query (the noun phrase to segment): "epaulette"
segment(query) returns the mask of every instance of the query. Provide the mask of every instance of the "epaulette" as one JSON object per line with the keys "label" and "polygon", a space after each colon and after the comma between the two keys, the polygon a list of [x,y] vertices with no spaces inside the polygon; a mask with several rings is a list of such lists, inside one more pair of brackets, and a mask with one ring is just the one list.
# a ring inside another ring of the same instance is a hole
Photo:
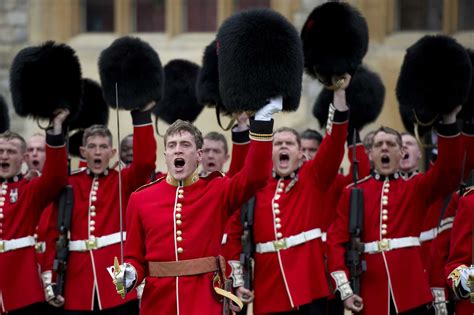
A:
{"label": "epaulette", "polygon": [[462,196],[463,197],[467,196],[473,193],[474,191],[474,186],[468,186],[470,187],[466,187]]}
{"label": "epaulette", "polygon": [[[358,180],[356,183],[357,184],[363,183],[364,182],[368,180],[372,177],[371,175],[367,175],[367,176],[363,178]],[[354,184],[354,183],[351,183],[347,185],[346,188],[350,188],[355,185]]]}
{"label": "epaulette", "polygon": [[140,191],[144,189],[160,182],[165,179],[166,179],[166,174],[163,175],[155,180],[149,183],[143,185],[136,189],[135,192],[136,192]]}
{"label": "epaulette", "polygon": [[87,167],[83,167],[76,170],[72,171],[71,171],[70,175],[76,175],[81,173],[87,170]]}
{"label": "epaulette", "polygon": [[205,176],[200,176],[200,179],[208,180],[212,180],[219,177],[225,177],[225,174],[222,172],[218,171],[214,171],[210,173],[209,173]]}

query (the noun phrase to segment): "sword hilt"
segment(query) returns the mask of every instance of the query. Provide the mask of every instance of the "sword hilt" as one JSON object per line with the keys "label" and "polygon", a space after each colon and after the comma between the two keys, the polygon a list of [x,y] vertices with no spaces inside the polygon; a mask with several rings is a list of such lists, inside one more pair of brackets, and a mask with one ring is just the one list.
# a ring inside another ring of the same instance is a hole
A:
{"label": "sword hilt", "polygon": [[[114,283],[115,284],[117,293],[124,299],[126,294],[125,286],[124,283],[124,279],[120,279],[122,281],[118,281],[119,279],[115,278]],[[115,257],[114,260],[114,275],[116,276],[120,274],[122,270],[117,257]]]}
{"label": "sword hilt", "polygon": [[[468,285],[470,289],[470,302],[474,304],[474,274],[470,272],[469,274],[468,281]],[[469,269],[470,269],[470,271],[474,270],[474,265],[471,265]]]}

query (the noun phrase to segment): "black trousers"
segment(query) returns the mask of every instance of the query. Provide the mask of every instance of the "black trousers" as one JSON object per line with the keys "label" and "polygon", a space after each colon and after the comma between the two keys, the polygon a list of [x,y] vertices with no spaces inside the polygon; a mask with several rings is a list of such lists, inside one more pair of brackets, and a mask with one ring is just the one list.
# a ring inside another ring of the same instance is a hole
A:
{"label": "black trousers", "polygon": [[271,314],[280,315],[326,315],[327,305],[327,301],[326,297],[321,299],[315,300],[310,303],[301,306],[296,310],[285,312],[273,313]]}
{"label": "black trousers", "polygon": [[40,309],[39,314],[42,315],[60,315],[64,314],[64,311],[62,307],[60,308],[55,307],[46,302],[45,302],[40,305]]}
{"label": "black trousers", "polygon": [[107,309],[103,310],[99,310],[98,304],[96,299],[93,311],[75,311],[65,310],[64,315],[139,315],[139,307],[138,300],[132,301],[114,308]]}
{"label": "black trousers", "polygon": [[40,315],[40,309],[41,303],[36,303],[27,306],[23,308],[12,311],[7,312],[8,315]]}

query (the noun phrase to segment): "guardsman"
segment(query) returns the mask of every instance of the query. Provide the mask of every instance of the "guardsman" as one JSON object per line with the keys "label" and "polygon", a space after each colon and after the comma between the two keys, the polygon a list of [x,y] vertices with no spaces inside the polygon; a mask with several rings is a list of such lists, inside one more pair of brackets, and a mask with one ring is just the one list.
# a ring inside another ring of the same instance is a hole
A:
{"label": "guardsman", "polygon": [[[103,125],[93,125],[85,130],[83,138],[83,145],[80,149],[82,155],[87,161],[87,167],[72,174],[69,178],[69,184],[73,186],[74,195],[69,246],[69,255],[67,271],[65,276],[64,303],[65,314],[74,314],[78,311],[86,313],[127,312],[137,312],[136,294],[131,294],[124,300],[119,297],[110,283],[110,277],[106,269],[115,256],[120,256],[120,236],[119,193],[122,194],[122,201],[125,206],[131,193],[136,189],[147,182],[151,173],[155,168],[156,148],[150,110],[153,102],[141,109],[131,111],[134,128],[134,159],[130,165],[122,170],[122,191],[119,192],[119,174],[117,170],[109,168],[109,163],[116,153],[116,149],[112,148],[112,136],[109,130]],[[125,210],[122,217],[125,223]],[[123,233],[123,240],[127,235]]]}
{"label": "guardsman", "polygon": [[146,282],[141,303],[141,314],[222,314],[222,306],[216,298],[212,283],[217,279],[218,273],[224,273],[216,256],[219,252],[221,239],[226,222],[231,212],[252,196],[255,190],[264,186],[270,172],[272,128],[272,114],[282,109],[282,97],[276,97],[258,111],[250,122],[250,133],[251,143],[245,164],[241,171],[232,177],[223,176],[217,171],[202,179],[198,176],[197,169],[202,156],[202,137],[200,131],[190,123],[179,120],[170,126],[165,135],[165,156],[168,174],[150,185],[131,195],[127,211],[132,214],[125,250],[125,258],[126,264],[121,266],[121,273],[115,276],[115,283],[126,282],[127,292],[146,277]]}
{"label": "guardsman", "polygon": [[15,314],[38,314],[40,306],[36,303],[44,302],[43,286],[38,273],[38,268],[35,253],[35,240],[33,236],[41,214],[46,207],[57,198],[61,189],[67,183],[67,168],[66,149],[62,129],[62,124],[70,112],[67,110],[58,110],[53,120],[53,128],[46,134],[46,158],[42,176],[28,180],[21,175],[21,167],[26,155],[26,142],[20,135],[8,131],[0,135],[0,180],[1,184],[0,199],[0,312],[11,312]]}
{"label": "guardsman", "polygon": [[[328,248],[329,270],[346,308],[353,311],[371,315],[393,314],[411,312],[406,314],[424,314],[427,305],[432,299],[420,252],[419,236],[422,222],[428,206],[440,196],[446,196],[457,187],[459,180],[455,174],[460,174],[461,139],[455,124],[455,116],[460,109],[460,105],[450,113],[443,116],[443,124],[438,125],[439,155],[435,164],[429,172],[414,177],[410,180],[406,180],[399,174],[400,162],[404,154],[400,133],[390,128],[382,127],[375,132],[373,144],[369,154],[375,168],[371,176],[362,179],[358,185],[363,190],[364,218],[363,232],[361,240],[364,244],[362,259],[366,262],[366,271],[362,274],[360,295],[354,294],[350,285],[348,270],[345,264],[345,245],[349,240],[348,224],[349,220],[350,187],[345,189],[338,206],[336,219],[328,233]],[[410,261],[410,266],[405,265],[405,261]]]}

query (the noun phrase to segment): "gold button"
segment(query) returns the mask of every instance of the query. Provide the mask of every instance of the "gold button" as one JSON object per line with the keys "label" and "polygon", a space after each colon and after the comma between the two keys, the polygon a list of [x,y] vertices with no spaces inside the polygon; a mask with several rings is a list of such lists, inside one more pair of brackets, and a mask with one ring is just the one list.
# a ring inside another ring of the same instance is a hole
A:
{"label": "gold button", "polygon": [[382,196],[382,200],[388,200],[388,196],[384,195]]}
{"label": "gold button", "polygon": [[382,224],[381,227],[382,229],[386,229],[387,228],[387,224]]}
{"label": "gold button", "polygon": [[385,230],[381,230],[381,234],[384,235],[388,234],[387,233],[387,231]]}
{"label": "gold button", "polygon": [[279,193],[278,195],[277,193],[274,198],[276,200],[278,200],[280,197]]}
{"label": "gold button", "polygon": [[183,224],[182,223],[182,221],[180,220],[176,220],[176,224],[179,225]]}
{"label": "gold button", "polygon": [[276,219],[275,217],[275,222],[280,223],[281,219],[277,217]]}
{"label": "gold button", "polygon": [[274,203],[273,206],[274,209],[278,209],[279,208],[279,204],[278,203]]}
{"label": "gold button", "polygon": [[3,197],[0,197],[0,201],[4,202],[5,201],[5,197],[1,196]]}
{"label": "gold button", "polygon": [[176,216],[177,219],[181,219],[181,214],[179,213],[177,213]]}
{"label": "gold button", "polygon": [[389,191],[390,190],[386,188],[382,191],[384,191],[384,193],[388,193]]}
{"label": "gold button", "polygon": [[389,188],[390,187],[390,183],[388,182],[387,181],[384,185],[385,188]]}
{"label": "gold button", "polygon": [[97,208],[93,205],[90,206],[90,211],[95,211],[96,209]]}
{"label": "gold button", "polygon": [[283,189],[282,188],[278,188],[277,191],[278,193],[282,193],[283,191]]}
{"label": "gold button", "polygon": [[281,224],[277,223],[276,225],[276,229],[280,229],[281,228]]}
{"label": "gold button", "polygon": [[2,195],[6,195],[7,194],[7,190],[2,190]]}
{"label": "gold button", "polygon": [[0,219],[3,219],[4,217],[3,213],[0,213]]}
{"label": "gold button", "polygon": [[182,235],[182,231],[181,230],[177,230],[176,234],[179,236]]}
{"label": "gold button", "polygon": [[96,196],[92,196],[91,199],[92,203],[93,202],[97,201],[97,197]]}
{"label": "gold button", "polygon": [[91,216],[94,217],[96,216],[96,212],[91,212]]}
{"label": "gold button", "polygon": [[182,206],[182,204],[180,203],[176,203],[176,207],[179,208],[183,207]]}
{"label": "gold button", "polygon": [[95,221],[93,220],[91,220],[90,223],[91,227],[93,225],[95,225]]}
{"label": "gold button", "polygon": [[0,207],[4,206],[4,202],[2,201],[0,201]]}
{"label": "gold button", "polygon": [[276,215],[279,215],[280,214],[280,210],[278,209],[277,209],[274,211]]}
{"label": "gold button", "polygon": [[90,231],[92,231],[90,232],[95,231],[95,227],[94,226],[90,226]]}
{"label": "gold button", "polygon": [[184,190],[183,189],[179,189],[178,192],[179,194],[183,194],[184,192]]}
{"label": "gold button", "polygon": [[183,251],[183,248],[179,247],[177,250],[177,251],[179,254],[183,253],[184,249]]}
{"label": "gold button", "polygon": [[383,206],[388,205],[388,201],[387,200],[383,200],[382,203],[382,205],[385,205]]}
{"label": "gold button", "polygon": [[183,198],[183,195],[182,194],[178,194],[178,198],[181,198],[179,199]]}
{"label": "gold button", "polygon": [[177,239],[178,242],[180,242],[184,239],[180,236],[178,236]]}
{"label": "gold button", "polygon": [[382,217],[382,221],[383,219],[384,221],[388,220],[388,216],[387,215],[383,215]]}
{"label": "gold button", "polygon": [[96,196],[97,193],[95,189],[94,188],[91,192],[92,197],[93,196]]}
{"label": "gold button", "polygon": [[282,233],[278,232],[277,234],[277,238],[281,238],[282,237]]}
{"label": "gold button", "polygon": [[383,208],[382,213],[383,215],[387,215],[388,214],[388,210],[384,209]]}
{"label": "gold button", "polygon": [[285,187],[284,186],[284,182],[280,182],[278,187],[281,188]]}

